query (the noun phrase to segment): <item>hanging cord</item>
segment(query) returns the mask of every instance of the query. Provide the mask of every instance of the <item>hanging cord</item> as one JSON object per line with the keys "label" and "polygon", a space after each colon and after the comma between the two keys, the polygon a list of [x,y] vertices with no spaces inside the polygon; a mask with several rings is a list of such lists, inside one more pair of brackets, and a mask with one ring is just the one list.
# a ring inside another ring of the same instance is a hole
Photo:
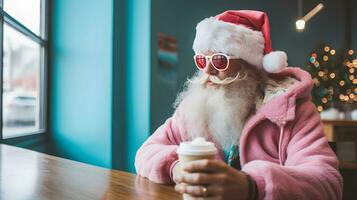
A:
{"label": "hanging cord", "polygon": [[301,19],[302,17],[302,0],[298,0],[298,19]]}
{"label": "hanging cord", "polygon": [[284,165],[285,160],[285,156],[284,149],[282,147],[282,142],[284,141],[282,141],[284,130],[285,123],[282,123],[280,126],[279,144],[278,145],[279,161],[280,165]]}

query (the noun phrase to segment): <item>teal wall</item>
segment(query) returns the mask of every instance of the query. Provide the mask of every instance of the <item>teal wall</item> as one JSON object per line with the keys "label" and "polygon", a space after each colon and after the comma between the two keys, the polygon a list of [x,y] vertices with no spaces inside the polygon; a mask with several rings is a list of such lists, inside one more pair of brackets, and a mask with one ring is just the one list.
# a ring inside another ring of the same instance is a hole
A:
{"label": "teal wall", "polygon": [[52,24],[52,46],[51,77],[50,81],[51,89],[50,107],[51,111],[51,131],[52,144],[55,148],[55,154],[61,156],[80,161],[105,167],[111,167],[111,146],[112,122],[111,118],[112,102],[112,45],[113,4],[112,0],[92,0],[89,2],[85,0],[62,0],[60,1],[53,1]]}
{"label": "teal wall", "polygon": [[150,134],[150,72],[150,29],[151,31],[150,24],[150,0],[133,0],[128,2],[128,21],[127,48],[128,52],[127,57],[127,70],[126,91],[127,119],[126,124],[127,128],[126,131],[127,157],[127,169],[132,172],[134,172],[134,160],[136,152],[141,145]]}
{"label": "teal wall", "polygon": [[136,151],[150,134],[150,11],[150,0],[136,0],[118,1],[108,0],[77,1],[63,0],[54,2],[53,6],[52,43],[51,100],[51,144],[54,148],[52,154],[63,157],[100,166],[134,172],[134,162]]}

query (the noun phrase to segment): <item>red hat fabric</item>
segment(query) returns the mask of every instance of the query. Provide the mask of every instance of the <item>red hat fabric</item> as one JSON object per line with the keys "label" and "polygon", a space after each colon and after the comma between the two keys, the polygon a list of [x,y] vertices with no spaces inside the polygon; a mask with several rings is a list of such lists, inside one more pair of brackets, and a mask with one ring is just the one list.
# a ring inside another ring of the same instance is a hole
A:
{"label": "red hat fabric", "polygon": [[231,11],[226,11],[214,17],[207,18],[198,23],[196,29],[196,36],[193,45],[193,49],[196,53],[219,52],[238,57],[259,68],[263,68],[266,72],[275,73],[280,72],[283,68],[287,66],[287,57],[284,51],[272,51],[272,47],[270,35],[270,27],[268,17],[266,13],[260,11],[244,10],[229,10]]}

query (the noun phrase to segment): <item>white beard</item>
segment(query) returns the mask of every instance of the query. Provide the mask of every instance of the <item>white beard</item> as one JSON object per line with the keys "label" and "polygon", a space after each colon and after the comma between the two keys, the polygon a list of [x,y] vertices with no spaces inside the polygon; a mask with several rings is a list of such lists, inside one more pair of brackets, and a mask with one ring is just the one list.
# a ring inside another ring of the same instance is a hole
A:
{"label": "white beard", "polygon": [[[240,136],[246,120],[249,115],[254,110],[256,97],[258,96],[257,91],[257,83],[259,82],[249,77],[243,81],[236,81],[228,85],[222,85],[218,87],[205,87],[203,84],[187,83],[186,88],[182,93],[180,93],[176,101],[176,105],[181,104],[184,106],[184,110],[180,110],[185,124],[187,132],[186,134],[192,139],[199,137],[211,138],[220,145],[224,150],[228,150],[233,145],[239,144]],[[195,76],[203,76],[199,74]]]}

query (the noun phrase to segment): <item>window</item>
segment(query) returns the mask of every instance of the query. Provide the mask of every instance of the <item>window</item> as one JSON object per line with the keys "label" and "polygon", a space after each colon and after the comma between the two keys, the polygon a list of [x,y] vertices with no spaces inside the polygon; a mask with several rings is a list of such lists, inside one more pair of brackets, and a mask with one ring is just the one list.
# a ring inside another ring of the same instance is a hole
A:
{"label": "window", "polygon": [[0,98],[2,107],[1,111],[2,125],[0,139],[4,139],[31,134],[44,132],[45,128],[45,102],[46,92],[45,88],[47,64],[47,43],[46,0],[0,0],[0,20],[1,24],[0,29],[0,57],[2,61],[0,64],[0,75],[1,93]]}

